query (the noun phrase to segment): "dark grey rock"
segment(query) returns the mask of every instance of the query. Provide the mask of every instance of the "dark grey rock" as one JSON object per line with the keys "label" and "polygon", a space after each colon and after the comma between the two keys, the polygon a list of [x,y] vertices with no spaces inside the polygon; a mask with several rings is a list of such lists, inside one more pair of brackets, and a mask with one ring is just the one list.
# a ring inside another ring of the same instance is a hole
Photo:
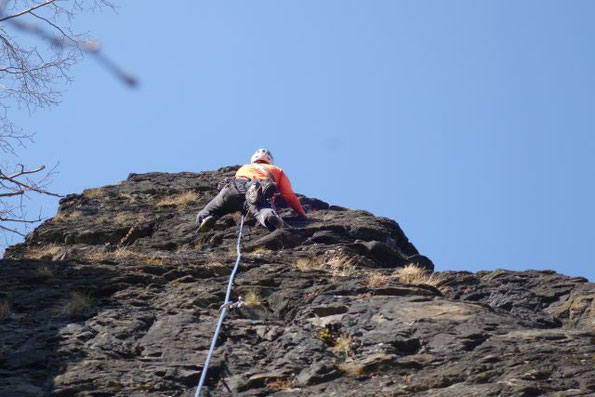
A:
{"label": "dark grey rock", "polygon": [[[310,219],[298,220],[287,207],[279,210],[289,227],[271,234],[248,219],[243,241],[243,256],[232,295],[234,301],[252,296],[252,303],[227,313],[205,383],[211,396],[322,396],[538,396],[586,396],[595,394],[595,374],[593,370],[595,318],[595,286],[582,278],[571,278],[549,271],[442,272],[437,285],[399,283],[392,275],[395,268],[411,262],[432,271],[433,262],[419,253],[396,222],[364,211],[355,211],[299,195]],[[189,396],[194,392],[211,340],[235,256],[239,217],[230,214],[220,219],[213,230],[197,237],[194,232],[194,216],[217,192],[217,181],[232,175],[237,167],[226,167],[214,172],[131,174],[125,182],[62,198],[57,217],[42,224],[22,243],[9,248],[1,262],[0,301],[10,305],[10,314],[0,320],[0,396]],[[188,191],[196,195],[196,202],[177,204],[166,201]],[[87,297],[73,311],[75,293]]]}

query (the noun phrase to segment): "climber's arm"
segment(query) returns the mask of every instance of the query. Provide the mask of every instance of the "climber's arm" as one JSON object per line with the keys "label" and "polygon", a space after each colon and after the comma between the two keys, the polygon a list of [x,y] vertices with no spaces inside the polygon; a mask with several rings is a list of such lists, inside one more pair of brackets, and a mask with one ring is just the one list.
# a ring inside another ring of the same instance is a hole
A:
{"label": "climber's arm", "polygon": [[292,188],[291,184],[289,180],[283,172],[282,172],[279,178],[278,185],[279,190],[282,196],[290,207],[299,215],[305,218],[307,217],[295,193]]}

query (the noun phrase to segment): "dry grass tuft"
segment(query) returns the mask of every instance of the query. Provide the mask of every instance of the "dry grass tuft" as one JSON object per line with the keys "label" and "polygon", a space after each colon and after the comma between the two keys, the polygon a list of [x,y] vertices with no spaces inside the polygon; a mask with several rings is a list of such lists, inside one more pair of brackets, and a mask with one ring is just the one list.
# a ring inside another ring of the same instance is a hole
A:
{"label": "dry grass tuft", "polygon": [[343,253],[339,253],[332,256],[331,258],[327,263],[331,270],[332,275],[337,277],[347,277],[352,276],[355,272],[357,265],[357,260]]}
{"label": "dry grass tuft", "polygon": [[365,281],[365,285],[372,288],[375,288],[383,286],[387,284],[390,278],[390,277],[381,273],[375,272],[371,272],[368,276],[367,280]]}
{"label": "dry grass tuft", "polygon": [[9,318],[11,314],[11,308],[10,301],[5,298],[0,300],[0,320],[3,320]]}
{"label": "dry grass tuft", "polygon": [[42,246],[28,249],[25,253],[25,258],[30,259],[38,260],[42,259],[47,258],[51,259],[52,258],[63,251],[64,247],[56,244],[50,244]]}
{"label": "dry grass tuft", "polygon": [[256,291],[249,291],[246,295],[243,301],[246,306],[250,306],[261,305],[262,303],[261,298],[258,292]]}
{"label": "dry grass tuft", "polygon": [[58,212],[57,215],[52,218],[54,222],[75,221],[80,219],[83,217],[83,213],[80,211],[74,211],[70,213],[64,213]]}
{"label": "dry grass tuft", "polygon": [[70,301],[65,308],[66,312],[73,313],[83,313],[88,312],[91,308],[92,304],[90,296],[82,292],[77,291],[72,294]]}
{"label": "dry grass tuft", "polygon": [[83,195],[88,198],[93,199],[95,199],[103,197],[105,192],[102,188],[94,188],[90,189],[87,189],[83,191]]}
{"label": "dry grass tuft", "polygon": [[153,255],[154,256],[144,257],[140,260],[145,264],[154,265],[164,265],[166,262],[166,258],[161,256]]}
{"label": "dry grass tuft", "polygon": [[265,247],[259,247],[250,252],[250,253],[256,255],[269,255],[273,253],[273,251],[272,250]]}
{"label": "dry grass tuft", "polygon": [[328,252],[322,257],[300,258],[293,264],[299,271],[315,271],[322,270],[329,271],[333,276],[342,277],[352,276],[355,272],[358,265],[358,259],[339,251],[332,252]]}
{"label": "dry grass tuft", "polygon": [[150,255],[131,250],[125,247],[121,247],[111,252],[101,250],[85,254],[85,259],[92,261],[115,260],[130,259],[153,265],[163,265],[168,258],[155,253]]}
{"label": "dry grass tuft", "polygon": [[175,206],[181,209],[186,207],[197,202],[199,198],[199,196],[196,192],[192,191],[187,191],[175,196],[168,196],[161,199],[157,204],[158,207],[171,206]]}
{"label": "dry grass tuft", "polygon": [[135,219],[130,217],[130,216],[123,212],[118,214],[111,219],[111,223],[115,224],[116,225],[121,225],[126,226],[131,225],[135,223]]}
{"label": "dry grass tuft", "polygon": [[402,268],[396,269],[392,276],[397,279],[402,283],[407,284],[420,284],[429,285],[434,287],[438,287],[442,279],[438,274],[432,273],[427,270],[413,264],[410,264]]}
{"label": "dry grass tuft", "polygon": [[334,336],[331,330],[327,327],[323,327],[316,330],[315,334],[316,338],[317,338],[327,343],[333,343],[334,339]]}
{"label": "dry grass tuft", "polygon": [[109,252],[105,253],[105,257],[111,258],[114,259],[141,259],[145,258],[145,255],[141,253],[122,247],[121,247],[112,252]]}
{"label": "dry grass tuft", "polygon": [[290,379],[286,378],[279,378],[269,382],[266,384],[267,388],[274,391],[278,391],[287,390],[292,388],[294,384],[294,381]]}
{"label": "dry grass tuft", "polygon": [[364,374],[364,367],[352,361],[347,361],[337,364],[337,368],[345,375],[351,377],[356,377],[360,376]]}
{"label": "dry grass tuft", "polygon": [[333,350],[337,353],[341,354],[345,354],[346,357],[352,349],[353,345],[353,341],[351,337],[350,336],[346,334],[342,334],[335,339],[334,342],[332,349]]}
{"label": "dry grass tuft", "polygon": [[324,268],[324,263],[320,261],[316,260],[317,259],[313,257],[308,259],[304,258],[299,258],[294,264],[295,267],[299,270],[303,272],[309,271],[320,270]]}

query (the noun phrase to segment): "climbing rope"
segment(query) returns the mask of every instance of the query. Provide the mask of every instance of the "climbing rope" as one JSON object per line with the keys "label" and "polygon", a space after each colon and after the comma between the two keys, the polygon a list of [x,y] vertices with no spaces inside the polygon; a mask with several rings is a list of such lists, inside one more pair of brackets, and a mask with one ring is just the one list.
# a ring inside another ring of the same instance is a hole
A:
{"label": "climbing rope", "polygon": [[242,305],[241,296],[239,302],[234,303],[230,301],[231,290],[234,278],[238,268],[241,256],[241,251],[240,247],[244,221],[244,215],[242,215],[239,228],[237,244],[236,248],[237,252],[237,258],[228,283],[226,295],[224,303],[220,308],[220,315],[210,347],[207,357],[205,361],[199,382],[195,395],[195,397],[200,397],[200,393],[207,373],[210,360],[216,344],[222,323],[228,308],[240,307]]}

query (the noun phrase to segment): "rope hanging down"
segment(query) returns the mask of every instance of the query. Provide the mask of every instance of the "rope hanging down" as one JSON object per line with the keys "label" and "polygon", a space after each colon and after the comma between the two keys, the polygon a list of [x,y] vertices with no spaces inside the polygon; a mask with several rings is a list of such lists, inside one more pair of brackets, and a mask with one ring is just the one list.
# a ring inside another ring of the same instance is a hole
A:
{"label": "rope hanging down", "polygon": [[200,393],[208,370],[209,363],[211,359],[218,337],[223,320],[228,309],[234,305],[230,300],[231,290],[234,278],[238,268],[241,256],[240,246],[245,215],[242,215],[239,229],[236,249],[237,251],[237,258],[228,283],[226,295],[224,303],[220,309],[220,315],[210,347],[207,357],[205,361],[198,386],[194,397],[200,397]]}

